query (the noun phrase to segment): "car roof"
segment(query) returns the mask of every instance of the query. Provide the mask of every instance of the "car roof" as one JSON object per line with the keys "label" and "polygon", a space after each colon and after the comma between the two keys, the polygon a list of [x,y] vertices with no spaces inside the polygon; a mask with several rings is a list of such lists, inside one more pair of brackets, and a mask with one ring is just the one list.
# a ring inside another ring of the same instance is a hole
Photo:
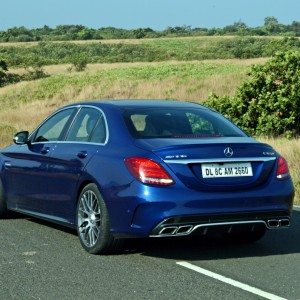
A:
{"label": "car roof", "polygon": [[124,108],[149,108],[166,107],[191,108],[197,108],[208,109],[208,108],[199,104],[191,102],[180,101],[174,100],[160,100],[150,99],[152,100],[146,99],[125,99],[127,100],[121,99],[117,99],[115,100],[97,100],[80,102],[69,105],[67,106],[82,105],[90,105],[98,107],[105,106]]}

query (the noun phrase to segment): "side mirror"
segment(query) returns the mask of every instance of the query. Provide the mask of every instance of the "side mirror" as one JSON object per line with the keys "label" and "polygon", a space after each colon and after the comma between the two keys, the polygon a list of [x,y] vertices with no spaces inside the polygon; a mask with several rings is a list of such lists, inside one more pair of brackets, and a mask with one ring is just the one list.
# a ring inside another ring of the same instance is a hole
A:
{"label": "side mirror", "polygon": [[29,138],[29,132],[27,131],[23,131],[19,132],[15,135],[13,139],[14,143],[18,145],[29,144],[30,142],[28,138]]}

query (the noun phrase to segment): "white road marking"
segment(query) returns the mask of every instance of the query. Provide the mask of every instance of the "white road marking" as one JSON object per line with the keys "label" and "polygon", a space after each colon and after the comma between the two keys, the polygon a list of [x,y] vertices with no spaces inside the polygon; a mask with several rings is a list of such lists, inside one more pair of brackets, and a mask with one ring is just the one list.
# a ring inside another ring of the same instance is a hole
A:
{"label": "white road marking", "polygon": [[294,208],[300,209],[300,206],[297,205],[293,205]]}
{"label": "white road marking", "polygon": [[192,270],[207,276],[223,282],[231,285],[251,293],[267,299],[274,300],[286,300],[286,299],[267,292],[263,291],[259,289],[237,281],[218,274],[202,268],[194,265],[190,263],[186,262],[182,261],[184,262],[177,262],[175,263],[181,266]]}

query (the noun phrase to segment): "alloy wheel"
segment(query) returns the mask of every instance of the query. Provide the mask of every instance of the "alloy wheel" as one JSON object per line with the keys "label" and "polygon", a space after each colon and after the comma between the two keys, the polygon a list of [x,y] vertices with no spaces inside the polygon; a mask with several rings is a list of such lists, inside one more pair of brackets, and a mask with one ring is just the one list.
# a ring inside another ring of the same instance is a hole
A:
{"label": "alloy wheel", "polygon": [[99,200],[94,192],[90,190],[84,192],[79,200],[79,205],[78,210],[77,221],[79,234],[82,241],[87,247],[93,247],[96,243],[99,237],[101,229],[101,212],[99,202]]}

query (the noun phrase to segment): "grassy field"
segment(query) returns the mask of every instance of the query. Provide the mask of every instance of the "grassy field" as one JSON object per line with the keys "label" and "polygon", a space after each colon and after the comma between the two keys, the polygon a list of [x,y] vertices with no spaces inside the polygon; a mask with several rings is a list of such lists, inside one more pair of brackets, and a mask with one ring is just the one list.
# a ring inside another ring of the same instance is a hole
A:
{"label": "grassy field", "polygon": [[[143,98],[162,99],[179,99],[200,102],[208,97],[211,92],[220,95],[233,95],[236,89],[246,78],[251,65],[264,62],[266,59],[238,60],[234,59],[230,60],[215,60],[183,62],[178,61],[143,63],[90,64],[85,72],[68,72],[69,65],[55,65],[45,67],[46,71],[53,76],[31,82],[24,82],[0,88],[0,148],[10,143],[15,132],[21,130],[31,130],[46,116],[57,108],[65,104],[79,100],[94,99],[134,98],[139,99]],[[283,155],[287,158],[296,188],[296,203],[300,205],[300,175],[298,171],[300,166],[300,140],[271,139],[261,138],[261,140],[271,144]],[[17,73],[23,73],[22,68],[12,70]]]}
{"label": "grassy field", "polygon": [[[198,101],[205,100],[212,91],[218,94],[232,94],[238,85],[246,78],[249,67],[249,60],[244,64],[237,60],[228,61],[225,60],[216,62],[211,61],[199,62],[175,62],[120,64],[89,66],[86,72],[74,72],[70,73],[62,70],[63,66],[59,72],[56,71],[59,66],[48,67],[49,71],[56,75],[36,81],[24,82],[4,87],[0,89],[0,104],[2,108],[0,114],[5,114],[6,109],[14,108],[36,101],[48,102],[54,101],[59,105],[70,101],[86,99],[117,98],[161,98],[159,99],[171,98]],[[21,72],[20,68],[16,71]]]}
{"label": "grassy field", "polygon": [[88,41],[60,42],[5,43],[0,43],[0,57],[6,61],[10,67],[26,65],[31,65],[38,62],[38,64],[47,65],[72,63],[76,56],[83,57],[89,63],[139,62],[166,61],[172,60],[185,61],[215,59],[246,58],[268,57],[272,55],[277,51],[300,50],[300,40],[295,38],[273,37],[242,37],[220,36],[218,37],[198,37],[143,39],[139,40],[108,40]]}
{"label": "grassy field", "polygon": [[[197,43],[203,43],[207,44],[217,42],[223,40],[233,39],[237,36],[194,36],[192,37],[169,37],[141,39],[110,39],[104,40],[106,39],[100,40],[78,40],[68,41],[66,42],[77,44],[93,44],[97,43],[110,44],[150,44],[148,43],[155,44],[168,43],[168,42],[172,43],[175,41],[179,41]],[[39,42],[0,42],[0,46],[7,47],[28,47],[35,46],[39,44]],[[277,40],[283,38],[279,36],[263,36],[265,37],[258,36],[253,37],[259,39]],[[51,43],[64,43],[67,41],[51,41]]]}

